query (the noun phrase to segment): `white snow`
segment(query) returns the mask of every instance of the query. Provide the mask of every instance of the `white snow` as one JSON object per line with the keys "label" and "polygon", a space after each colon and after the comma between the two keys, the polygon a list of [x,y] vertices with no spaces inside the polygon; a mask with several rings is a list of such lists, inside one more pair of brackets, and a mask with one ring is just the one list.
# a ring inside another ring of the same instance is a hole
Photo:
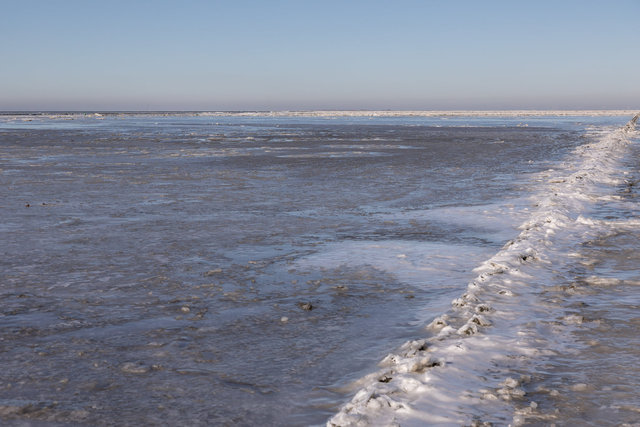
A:
{"label": "white snow", "polygon": [[[541,288],[552,285],[553,272],[546,268],[557,259],[575,258],[576,254],[565,249],[564,242],[573,242],[578,235],[583,242],[592,234],[602,232],[603,223],[585,217],[591,205],[599,200],[598,185],[615,183],[619,158],[624,155],[628,143],[627,134],[633,130],[623,129],[606,129],[590,134],[590,143],[577,148],[563,164],[542,174],[539,192],[529,218],[521,226],[521,233],[497,253],[476,268],[477,277],[469,284],[465,293],[452,301],[452,309],[434,320],[427,328],[433,334],[426,338],[407,342],[380,362],[380,370],[359,381],[361,388],[347,404],[328,422],[328,426],[391,425],[456,425],[469,424],[484,414],[491,419],[508,419],[516,425],[526,422],[527,415],[538,407],[533,401],[525,410],[516,410],[510,402],[514,399],[522,399],[527,395],[523,386],[531,379],[527,376],[515,377],[513,367],[525,367],[529,360],[563,351],[562,337],[554,339],[554,334],[561,334],[564,328],[579,327],[585,320],[581,315],[556,312],[539,298]],[[589,279],[593,284],[610,285],[607,280],[594,277]],[[589,389],[586,384],[575,384],[573,390],[580,391]]]}

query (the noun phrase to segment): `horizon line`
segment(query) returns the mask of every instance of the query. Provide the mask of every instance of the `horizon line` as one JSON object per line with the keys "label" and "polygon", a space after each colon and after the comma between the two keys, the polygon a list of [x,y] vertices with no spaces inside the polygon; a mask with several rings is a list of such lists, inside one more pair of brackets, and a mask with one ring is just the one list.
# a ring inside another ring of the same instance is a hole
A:
{"label": "horizon line", "polygon": [[0,110],[0,115],[4,116],[17,115],[91,115],[95,116],[121,114],[168,114],[217,115],[264,116],[268,115],[277,116],[347,115],[354,116],[420,116],[459,115],[511,115],[515,114],[548,115],[612,115],[635,114],[640,108],[634,109],[625,109],[430,109],[426,110],[414,109],[401,110],[397,109],[287,109],[276,110],[262,109],[212,110],[202,109],[188,110],[184,109],[166,110],[110,110],[106,109],[66,110]]}

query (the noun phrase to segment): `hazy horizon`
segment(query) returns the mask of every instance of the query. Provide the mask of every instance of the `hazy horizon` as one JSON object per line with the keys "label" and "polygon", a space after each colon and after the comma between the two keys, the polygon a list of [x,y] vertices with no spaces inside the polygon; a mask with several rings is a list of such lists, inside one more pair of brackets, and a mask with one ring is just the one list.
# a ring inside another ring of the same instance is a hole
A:
{"label": "hazy horizon", "polygon": [[261,116],[265,115],[310,117],[324,114],[331,117],[352,116],[366,116],[370,115],[392,117],[417,116],[432,117],[443,116],[515,116],[520,115],[543,116],[569,116],[582,113],[587,116],[607,116],[625,114],[636,114],[640,109],[629,108],[577,109],[514,109],[447,109],[416,110],[400,109],[395,110],[389,109],[384,110],[370,109],[285,109],[277,110],[273,109],[215,110],[196,109],[192,110],[183,109],[165,110],[123,110],[91,109],[80,110],[62,109],[0,110],[0,115],[6,116],[19,115],[35,115],[42,114],[63,115],[86,114],[91,115],[132,114],[163,114],[188,115],[193,114],[198,115],[202,114],[223,115],[254,115]]}
{"label": "hazy horizon", "polygon": [[253,1],[124,2],[94,3],[71,1],[59,4],[36,0],[7,4],[0,20],[0,34],[5,42],[0,47],[3,65],[0,69],[0,111],[273,111],[296,110],[493,110],[640,109],[640,87],[636,82],[636,72],[640,67],[640,56],[631,49],[640,35],[635,17],[640,16],[640,2],[621,0],[606,3],[578,1],[519,3],[505,1],[448,3],[429,1],[314,3],[283,1],[265,3]]}

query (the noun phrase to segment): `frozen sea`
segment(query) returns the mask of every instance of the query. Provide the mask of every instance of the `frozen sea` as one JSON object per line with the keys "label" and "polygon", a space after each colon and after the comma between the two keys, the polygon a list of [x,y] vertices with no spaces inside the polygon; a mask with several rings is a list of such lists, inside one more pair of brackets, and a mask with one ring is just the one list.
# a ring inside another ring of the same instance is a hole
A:
{"label": "frozen sea", "polygon": [[546,425],[632,425],[640,422],[640,139],[628,112],[527,112],[477,113],[363,112],[245,113],[2,114],[0,118],[0,418],[2,425],[67,426],[124,425]]}

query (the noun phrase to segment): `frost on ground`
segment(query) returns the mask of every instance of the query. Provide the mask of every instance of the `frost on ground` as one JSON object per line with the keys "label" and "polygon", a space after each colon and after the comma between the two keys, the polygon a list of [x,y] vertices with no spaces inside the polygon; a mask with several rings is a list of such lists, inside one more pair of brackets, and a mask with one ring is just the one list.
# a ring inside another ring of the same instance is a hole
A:
{"label": "frost on ground", "polygon": [[[579,314],[566,314],[557,303],[543,299],[544,288],[553,288],[557,266],[581,256],[569,250],[575,242],[584,242],[603,231],[604,223],[584,218],[585,213],[596,203],[610,197],[601,188],[618,184],[618,163],[629,143],[627,137],[636,124],[632,121],[624,128],[592,136],[594,142],[578,147],[567,161],[555,170],[550,170],[539,177],[540,187],[531,217],[521,226],[521,233],[494,256],[476,269],[477,277],[469,284],[466,293],[452,301],[452,310],[433,320],[427,327],[431,337],[408,342],[382,360],[379,371],[359,380],[356,386],[360,391],[328,422],[328,426],[391,425],[461,425],[491,423],[519,425],[531,420],[548,421],[554,417],[539,411],[537,402],[527,397],[526,385],[531,381],[530,368],[537,359],[573,350],[564,347],[563,337],[573,328],[580,328],[588,319]],[[568,386],[570,392],[585,392],[593,388],[587,383],[576,383]],[[549,395],[558,396],[558,390],[547,390]]]}

